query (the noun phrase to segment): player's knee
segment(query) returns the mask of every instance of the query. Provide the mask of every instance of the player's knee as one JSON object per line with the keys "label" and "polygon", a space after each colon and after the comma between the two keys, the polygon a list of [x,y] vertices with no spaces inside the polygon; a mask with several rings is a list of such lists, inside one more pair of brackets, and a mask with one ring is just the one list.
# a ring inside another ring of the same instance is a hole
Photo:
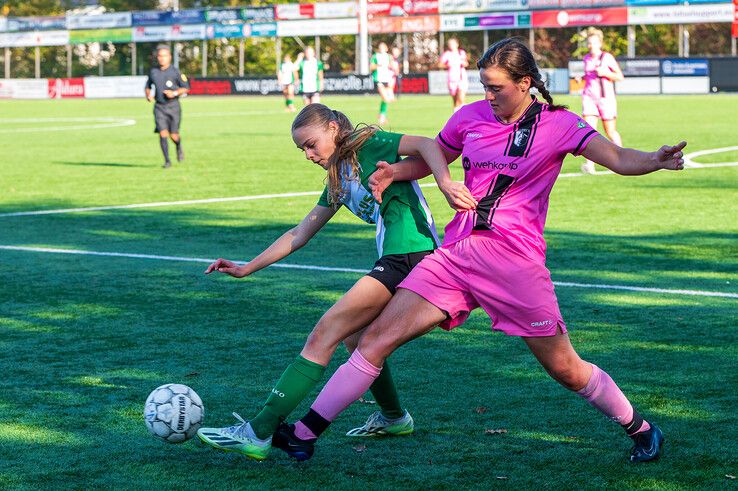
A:
{"label": "player's knee", "polygon": [[333,317],[329,311],[320,319],[308,337],[306,342],[305,347],[311,351],[323,351],[333,349],[337,347],[341,340],[336,338],[336,333],[341,331],[340,326],[337,325],[337,320]]}
{"label": "player's knee", "polygon": [[563,386],[569,390],[575,391],[585,387],[588,381],[587,367],[585,362],[578,358],[566,357],[562,357],[554,359],[547,368],[548,373]]}
{"label": "player's knee", "polygon": [[169,136],[169,132],[165,130],[166,131],[161,131],[159,134],[161,138],[168,138]]}

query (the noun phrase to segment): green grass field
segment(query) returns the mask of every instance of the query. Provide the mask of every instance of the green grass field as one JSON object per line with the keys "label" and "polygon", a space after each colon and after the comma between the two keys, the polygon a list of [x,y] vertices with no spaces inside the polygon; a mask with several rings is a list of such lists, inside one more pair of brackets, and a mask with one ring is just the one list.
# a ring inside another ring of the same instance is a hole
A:
{"label": "green grass field", "polygon": [[[403,347],[392,358],[403,401],[415,417],[417,430],[411,437],[356,442],[342,436],[376,408],[363,403],[350,407],[327,432],[311,462],[297,464],[277,450],[262,464],[194,444],[166,445],[147,434],[142,417],[144,398],[158,385],[175,381],[191,385],[205,400],[207,426],[232,424],[231,411],[252,417],[321,314],[361,276],[355,273],[270,268],[244,280],[203,275],[207,258],[249,259],[295,223],[316,203],[317,195],[50,214],[7,215],[15,212],[319,191],[325,175],[296,149],[288,134],[292,116],[283,113],[279,98],[192,98],[183,101],[183,140],[188,162],[163,171],[150,106],[143,100],[0,102],[0,245],[193,258],[182,261],[0,249],[0,489],[163,489],[167,488],[260,489],[482,489],[497,488],[736,489],[738,470],[736,411],[738,375],[738,167],[709,167],[631,178],[609,175],[561,177],[554,189],[547,223],[548,263],[555,281],[605,286],[601,288],[559,286],[556,293],[579,354],[608,371],[645,416],[661,424],[668,442],[658,463],[634,466],[624,460],[630,443],[618,427],[548,378],[519,340],[490,332],[488,319],[478,312],[451,334],[438,330]],[[735,146],[738,95],[685,97],[621,97],[619,127],[626,145],[650,150],[686,138],[689,151]],[[366,269],[375,261],[374,230],[343,211],[307,246],[284,263]],[[451,113],[447,97],[404,97],[390,109],[390,130],[434,136]],[[377,97],[325,97],[325,102],[348,113],[355,122],[374,122]],[[453,215],[436,188],[424,189],[440,227]],[[733,294],[729,297],[612,289],[611,285]],[[91,118],[134,119],[136,125],[87,129]],[[706,156],[699,163],[738,161],[734,151]],[[563,173],[578,173],[580,160],[568,157]],[[329,375],[347,356],[341,349],[328,370]],[[579,99],[559,97],[578,112]],[[299,418],[309,406],[312,396],[293,415]],[[506,429],[507,433],[485,434],[487,429]]]}

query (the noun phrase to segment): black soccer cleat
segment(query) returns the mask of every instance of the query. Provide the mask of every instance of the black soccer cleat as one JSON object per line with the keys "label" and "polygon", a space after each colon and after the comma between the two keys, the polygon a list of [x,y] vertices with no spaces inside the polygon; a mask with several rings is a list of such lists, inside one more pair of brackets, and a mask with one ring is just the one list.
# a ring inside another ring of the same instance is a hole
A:
{"label": "black soccer cleat", "polygon": [[294,424],[281,423],[272,437],[272,446],[282,450],[292,457],[299,461],[304,461],[310,459],[314,452],[315,444],[317,438],[307,440],[303,440],[296,437],[294,432],[295,428]]}
{"label": "black soccer cleat", "polygon": [[179,162],[183,162],[185,158],[184,153],[180,145],[177,148],[177,161]]}
{"label": "black soccer cleat", "polygon": [[170,168],[171,166],[171,162],[167,160],[167,162],[166,160],[162,167],[165,169]]}
{"label": "black soccer cleat", "polygon": [[634,440],[634,445],[630,451],[629,461],[635,463],[653,461],[659,458],[664,441],[664,437],[663,433],[659,427],[653,423],[650,423],[650,429],[636,434],[630,437]]}

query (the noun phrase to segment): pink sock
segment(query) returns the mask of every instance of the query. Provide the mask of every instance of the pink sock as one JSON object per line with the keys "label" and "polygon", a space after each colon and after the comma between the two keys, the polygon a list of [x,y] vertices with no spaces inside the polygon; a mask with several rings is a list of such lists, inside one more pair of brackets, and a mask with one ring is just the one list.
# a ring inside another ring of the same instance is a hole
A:
{"label": "pink sock", "polygon": [[[630,423],[638,423],[633,419],[636,414],[631,404],[609,375],[592,363],[592,374],[585,388],[577,392],[581,396],[587,400],[590,404],[609,418],[619,424],[625,427],[629,435],[648,430],[651,426],[644,419],[639,428],[629,428]],[[636,417],[640,420],[640,415]]]}
{"label": "pink sock", "polygon": [[[332,421],[352,403],[360,398],[369,388],[381,372],[381,367],[376,367],[367,361],[358,350],[355,350],[347,362],[340,366],[324,387],[310,408],[327,421]],[[302,421],[298,421],[295,426],[295,436],[304,440],[318,437]]]}

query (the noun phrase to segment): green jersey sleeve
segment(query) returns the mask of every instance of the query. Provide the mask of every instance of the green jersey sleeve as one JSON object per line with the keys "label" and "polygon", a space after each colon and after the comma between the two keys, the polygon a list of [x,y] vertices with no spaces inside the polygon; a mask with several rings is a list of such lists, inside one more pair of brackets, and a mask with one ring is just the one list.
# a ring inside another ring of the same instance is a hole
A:
{"label": "green jersey sleeve", "polygon": [[330,207],[330,205],[328,201],[328,189],[326,185],[317,203],[319,206]]}
{"label": "green jersey sleeve", "polygon": [[362,168],[362,180],[367,179],[369,175],[376,170],[376,165],[378,161],[385,161],[391,164],[399,160],[399,143],[404,134],[381,131],[377,131],[373,136],[366,141],[357,154],[358,160]]}

